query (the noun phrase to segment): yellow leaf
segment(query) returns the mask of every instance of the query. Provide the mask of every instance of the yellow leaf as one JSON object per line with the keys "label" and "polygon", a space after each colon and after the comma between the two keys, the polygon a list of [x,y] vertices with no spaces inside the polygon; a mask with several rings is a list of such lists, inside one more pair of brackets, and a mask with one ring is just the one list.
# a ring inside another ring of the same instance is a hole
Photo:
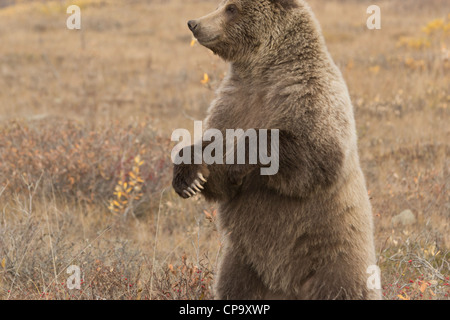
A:
{"label": "yellow leaf", "polygon": [[126,182],[123,184],[124,189],[126,189],[128,185]]}
{"label": "yellow leaf", "polygon": [[192,48],[194,46],[197,41],[195,38],[192,38],[190,45]]}
{"label": "yellow leaf", "polygon": [[1,265],[3,269],[5,269],[6,259],[7,258],[3,258],[1,262]]}
{"label": "yellow leaf", "polygon": [[207,84],[209,81],[209,77],[207,73],[204,73],[203,80],[201,80],[202,85],[203,84]]}
{"label": "yellow leaf", "polygon": [[371,67],[370,66],[369,70],[371,73],[375,75],[379,73],[380,69],[380,66],[378,65],[375,66]]}
{"label": "yellow leaf", "polygon": [[133,172],[129,172],[129,176],[134,179],[136,178],[135,174]]}
{"label": "yellow leaf", "polygon": [[398,298],[400,298],[402,300],[410,300],[410,299],[405,293],[405,296],[399,295],[398,294]]}
{"label": "yellow leaf", "polygon": [[120,205],[118,201],[114,200],[113,203],[115,205],[118,207],[120,207]]}

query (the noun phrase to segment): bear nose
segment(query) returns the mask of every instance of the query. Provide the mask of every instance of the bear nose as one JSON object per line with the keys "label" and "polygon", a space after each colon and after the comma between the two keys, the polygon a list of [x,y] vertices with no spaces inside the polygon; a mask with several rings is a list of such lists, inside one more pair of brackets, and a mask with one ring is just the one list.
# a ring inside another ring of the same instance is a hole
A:
{"label": "bear nose", "polygon": [[189,22],[187,23],[190,30],[193,31],[197,28],[198,24],[195,20],[189,20],[191,21],[187,21]]}

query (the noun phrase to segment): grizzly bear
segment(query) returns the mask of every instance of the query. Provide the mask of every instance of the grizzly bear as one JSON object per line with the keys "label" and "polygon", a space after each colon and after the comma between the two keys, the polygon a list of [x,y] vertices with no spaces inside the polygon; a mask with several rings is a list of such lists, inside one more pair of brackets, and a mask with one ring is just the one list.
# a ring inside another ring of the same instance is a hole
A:
{"label": "grizzly bear", "polygon": [[[229,164],[183,163],[174,165],[173,188],[181,197],[188,198],[200,192],[208,201],[216,202],[218,207],[218,225],[225,239],[221,258],[214,285],[215,299],[380,299],[380,292],[368,286],[368,267],[376,264],[373,234],[373,219],[364,178],[359,161],[353,108],[344,79],[328,53],[318,22],[304,0],[224,0],[214,12],[199,19],[189,21],[188,26],[200,44],[211,50],[229,63],[229,69],[210,107],[205,126],[225,133],[227,129],[244,129],[261,128],[279,131],[278,151],[279,171],[272,175],[262,175],[259,170],[261,163]],[[193,145],[180,150],[179,157],[185,152],[197,149]],[[200,142],[200,151],[212,142]]]}

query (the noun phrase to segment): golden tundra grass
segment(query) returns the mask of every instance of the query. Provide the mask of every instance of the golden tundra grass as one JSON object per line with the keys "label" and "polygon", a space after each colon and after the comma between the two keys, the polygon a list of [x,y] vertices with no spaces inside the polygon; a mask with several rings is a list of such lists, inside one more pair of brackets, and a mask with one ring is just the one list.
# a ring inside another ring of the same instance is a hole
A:
{"label": "golden tundra grass", "polygon": [[[0,299],[212,299],[211,286],[222,241],[215,228],[215,208],[199,199],[182,201],[171,190],[170,135],[175,128],[193,128],[193,119],[203,119],[214,90],[226,71],[226,64],[191,40],[185,21],[208,12],[217,4],[212,1],[72,1],[82,8],[82,31],[66,30],[65,1],[21,1],[0,11]],[[384,298],[389,299],[449,299],[450,157],[449,94],[450,4],[446,1],[378,1],[382,11],[382,30],[370,31],[365,27],[367,2],[309,0],[320,21],[331,53],[344,74],[355,106],[361,160],[372,201]],[[73,264],[81,268],[81,290],[67,289],[67,268]],[[411,210],[417,221],[411,225],[393,224],[392,218],[405,210]]]}

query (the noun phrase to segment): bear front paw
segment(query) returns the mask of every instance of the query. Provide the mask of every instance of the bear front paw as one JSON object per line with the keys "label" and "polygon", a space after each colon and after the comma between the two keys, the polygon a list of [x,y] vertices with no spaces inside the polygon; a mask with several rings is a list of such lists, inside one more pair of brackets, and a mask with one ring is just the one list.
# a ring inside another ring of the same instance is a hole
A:
{"label": "bear front paw", "polygon": [[197,194],[197,193],[201,193],[204,188],[204,184],[207,182],[207,178],[209,175],[209,170],[205,166],[193,165],[187,165],[184,164],[180,165],[174,165],[174,174],[172,184],[174,189],[181,197],[186,199],[191,197]]}

